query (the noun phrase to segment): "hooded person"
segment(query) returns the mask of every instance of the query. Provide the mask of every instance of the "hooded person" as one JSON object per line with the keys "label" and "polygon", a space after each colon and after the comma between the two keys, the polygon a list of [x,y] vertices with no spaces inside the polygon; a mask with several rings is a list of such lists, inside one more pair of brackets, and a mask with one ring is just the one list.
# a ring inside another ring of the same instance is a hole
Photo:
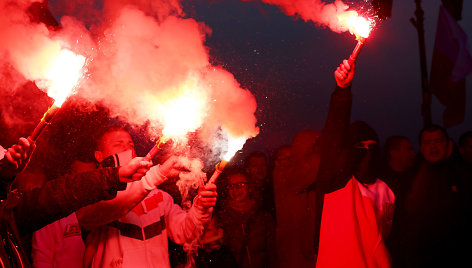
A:
{"label": "hooded person", "polygon": [[366,184],[373,184],[378,178],[380,161],[379,139],[374,129],[369,125],[363,121],[356,121],[351,123],[348,130],[348,137],[350,153],[349,162],[350,160],[351,168],[353,174],[359,182]]}
{"label": "hooded person", "polygon": [[390,267],[391,263],[389,254],[385,246],[384,241],[389,231],[393,214],[394,194],[388,186],[378,178],[379,158],[378,137],[374,130],[366,122],[358,121],[349,125],[352,101],[351,84],[354,74],[354,68],[345,59],[335,72],[337,86],[331,98],[327,120],[320,138],[320,166],[315,183],[316,193],[316,227],[319,232],[317,263],[316,268],[331,267]]}
{"label": "hooded person", "polygon": [[378,178],[379,158],[378,138],[373,129],[364,122],[359,121],[353,123],[349,126],[346,151],[347,159],[347,171],[337,179],[337,185],[332,185],[333,192],[325,193],[321,224],[320,239],[317,267],[390,267],[391,260],[384,242],[389,233],[393,218],[394,194],[387,184]]}

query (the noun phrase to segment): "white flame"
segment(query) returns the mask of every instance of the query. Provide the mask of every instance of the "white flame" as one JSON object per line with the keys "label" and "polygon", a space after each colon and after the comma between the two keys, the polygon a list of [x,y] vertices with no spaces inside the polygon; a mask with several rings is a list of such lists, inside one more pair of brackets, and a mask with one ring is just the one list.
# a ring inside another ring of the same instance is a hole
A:
{"label": "white flame", "polygon": [[248,138],[242,137],[235,138],[230,136],[228,140],[227,148],[227,152],[224,154],[223,159],[223,160],[230,161],[232,157],[236,154],[236,152],[242,149],[247,139]]}
{"label": "white flame", "polygon": [[359,37],[367,38],[369,36],[372,26],[372,22],[365,18],[358,15],[359,14],[355,11],[351,10],[338,15],[338,20],[340,25],[350,31],[350,33],[356,35],[357,39]]}
{"label": "white flame", "polygon": [[73,90],[82,75],[81,71],[85,63],[85,57],[78,55],[67,49],[62,49],[59,54],[49,61],[43,78],[35,81],[39,88],[47,89],[48,96],[49,96],[55,100],[54,104],[58,107],[60,107]]}

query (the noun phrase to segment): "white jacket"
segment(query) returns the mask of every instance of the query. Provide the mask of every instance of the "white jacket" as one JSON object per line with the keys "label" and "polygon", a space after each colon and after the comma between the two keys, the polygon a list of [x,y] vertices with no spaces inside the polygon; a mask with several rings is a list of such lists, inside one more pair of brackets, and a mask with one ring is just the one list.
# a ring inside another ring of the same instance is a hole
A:
{"label": "white jacket", "polygon": [[48,225],[37,231],[33,234],[32,241],[32,253],[33,267],[42,268],[51,267],[78,268],[82,267],[82,263],[85,246],[81,235],[81,231],[77,219],[76,214],[72,212],[72,214]]}
{"label": "white jacket", "polygon": [[[87,248],[84,262],[86,266],[97,267],[170,267],[168,252],[168,237],[178,244],[189,243],[203,232],[203,223],[209,220],[211,214],[211,210],[204,213],[201,209],[194,206],[187,212],[173,202],[172,198],[168,193],[155,188],[145,199],[126,215],[113,223],[103,226],[89,234],[87,241]],[[110,207],[106,209],[120,209]]]}

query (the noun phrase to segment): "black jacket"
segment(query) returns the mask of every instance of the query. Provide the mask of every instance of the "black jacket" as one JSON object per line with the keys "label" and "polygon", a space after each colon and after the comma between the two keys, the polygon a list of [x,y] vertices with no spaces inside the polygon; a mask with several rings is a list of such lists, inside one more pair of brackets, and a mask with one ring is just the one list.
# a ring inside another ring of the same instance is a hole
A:
{"label": "black jacket", "polygon": [[0,267],[30,267],[29,262],[23,251],[19,242],[19,237],[29,234],[47,225],[68,215],[82,207],[103,200],[114,199],[118,190],[126,189],[126,183],[120,182],[117,168],[104,168],[78,174],[74,176],[67,176],[49,181],[42,187],[31,191],[22,193],[18,192],[11,192],[6,200],[2,200],[0,204]]}
{"label": "black jacket", "polygon": [[318,248],[321,220],[321,216],[323,208],[324,194],[335,190],[341,188],[346,184],[352,171],[347,168],[347,156],[343,155],[345,138],[349,126],[351,114],[352,99],[351,86],[342,88],[337,86],[331,96],[328,114],[325,125],[320,137],[320,166],[314,187],[316,192],[315,217],[315,247]]}

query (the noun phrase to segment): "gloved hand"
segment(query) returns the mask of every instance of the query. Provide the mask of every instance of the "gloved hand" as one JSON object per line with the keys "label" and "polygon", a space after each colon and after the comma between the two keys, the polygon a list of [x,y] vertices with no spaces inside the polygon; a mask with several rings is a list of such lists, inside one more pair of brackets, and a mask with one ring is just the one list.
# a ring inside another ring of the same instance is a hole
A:
{"label": "gloved hand", "polygon": [[190,167],[189,165],[189,161],[185,161],[186,159],[182,157],[172,156],[166,160],[162,165],[157,165],[151,168],[150,170],[142,180],[143,185],[145,189],[149,190],[153,190],[159,185],[168,179],[168,177],[174,177],[178,176],[180,172],[184,171],[188,171]]}

